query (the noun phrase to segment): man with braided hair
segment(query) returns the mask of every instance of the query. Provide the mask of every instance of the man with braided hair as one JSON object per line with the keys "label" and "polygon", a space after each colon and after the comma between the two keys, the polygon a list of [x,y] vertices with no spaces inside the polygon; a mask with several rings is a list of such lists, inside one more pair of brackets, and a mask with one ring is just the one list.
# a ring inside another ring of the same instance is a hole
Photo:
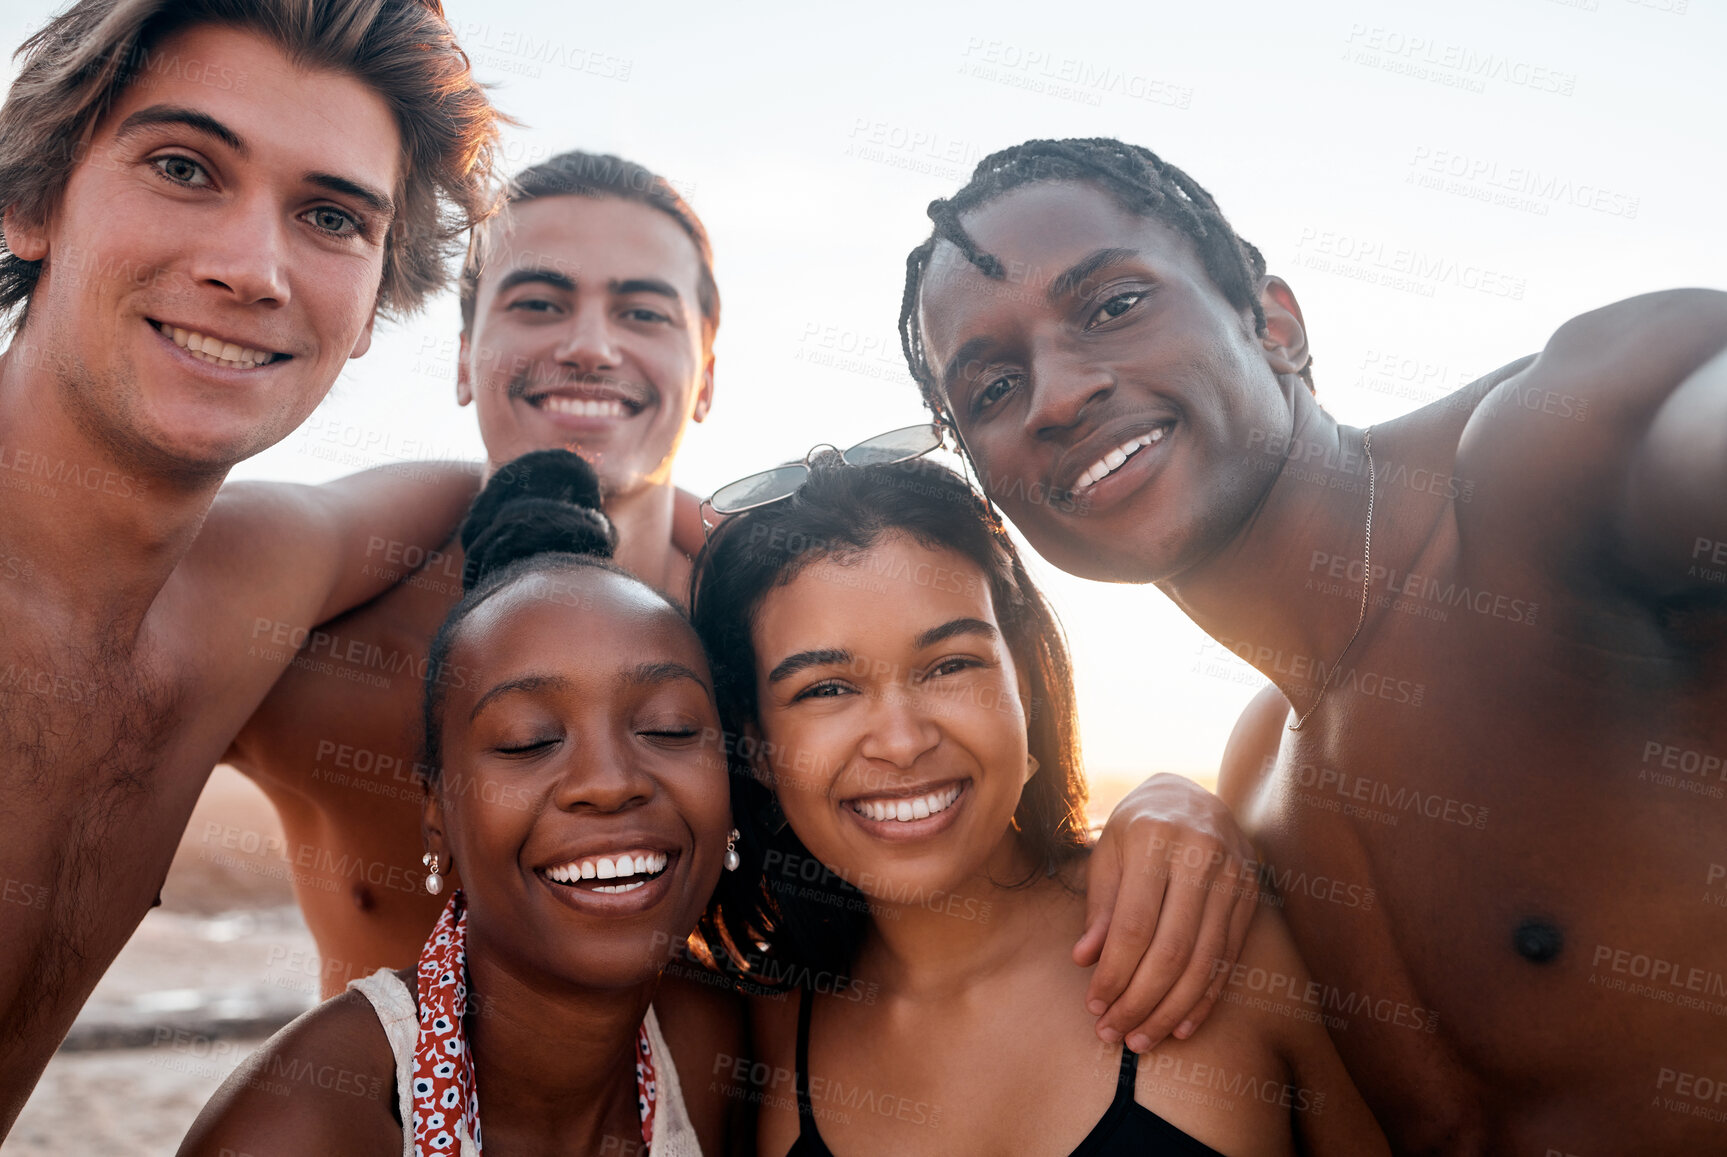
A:
{"label": "man with braided hair", "polygon": [[[907,358],[932,410],[959,438],[993,498],[1047,559],[1084,578],[1156,584],[1198,624],[1273,680],[1236,725],[1220,787],[1261,847],[1261,876],[1281,901],[1317,983],[1308,994],[1398,1151],[1414,1153],[1696,1153],[1721,1149],[1727,1026],[1727,925],[1708,897],[1725,893],[1727,710],[1727,294],[1685,289],[1622,301],[1569,321],[1544,346],[1441,401],[1365,431],[1341,424],[1316,403],[1306,325],[1293,292],[1232,229],[1204,188],[1148,150],[1109,140],[1033,141],[986,158],[956,197],[932,204],[933,236],[910,255],[901,324]],[[1265,979],[1227,973],[1224,999],[1250,999]],[[1099,969],[1098,996],[1110,1000],[1121,978]]]}

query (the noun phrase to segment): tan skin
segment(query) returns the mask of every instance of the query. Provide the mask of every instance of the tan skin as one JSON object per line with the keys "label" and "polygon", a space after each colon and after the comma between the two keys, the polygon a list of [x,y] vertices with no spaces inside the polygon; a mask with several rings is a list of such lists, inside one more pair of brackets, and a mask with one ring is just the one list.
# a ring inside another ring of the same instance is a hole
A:
{"label": "tan skin", "polygon": [[[531,575],[491,597],[464,622],[449,657],[473,673],[464,687],[449,686],[442,710],[443,773],[424,812],[425,842],[444,864],[462,868],[468,905],[468,967],[474,998],[465,1026],[474,1061],[487,1154],[642,1153],[634,1063],[635,1032],[654,997],[660,970],[694,926],[719,876],[731,815],[707,664],[692,629],[672,607],[632,578],[580,566],[538,576],[557,580],[552,594]],[[181,1154],[401,1153],[393,1056],[373,1008],[359,992],[348,992],[307,1013],[261,1048],[209,1103],[182,1145]],[[743,1019],[731,1001],[718,996],[660,1018],[704,1152],[725,1151],[728,1110],[740,1103],[707,1077],[712,1056],[739,1053]],[[669,855],[664,873],[632,894],[611,896],[552,880],[547,871],[579,858],[644,849]],[[268,1087],[290,1074],[327,1069],[352,1074],[340,1087],[301,1079],[286,1096]],[[413,969],[399,973],[413,987]]]}
{"label": "tan skin", "polygon": [[[699,254],[675,220],[651,206],[617,199],[555,195],[512,206],[495,228],[497,247],[481,275],[472,330],[462,338],[457,401],[476,406],[491,470],[533,449],[577,449],[597,467],[619,540],[616,561],[658,589],[682,594],[702,535],[696,499],[672,486],[668,470],[688,423],[704,419],[711,403],[714,361],[697,298]],[[414,959],[444,905],[421,890],[420,804],[421,673],[432,637],[460,596],[463,555],[453,539],[430,556],[388,544],[371,552],[370,565],[393,586],[385,595],[322,627],[339,645],[326,645],[320,657],[343,672],[307,667],[288,671],[242,730],[226,759],[264,788],[284,823],[298,900],[320,949],[323,996],[339,994],[350,979]],[[409,673],[366,684],[339,676],[360,665],[340,661],[351,642],[357,656],[390,655]],[[558,397],[631,400],[625,417],[585,417],[559,414],[544,403]]]}
{"label": "tan skin", "polygon": [[[670,483],[670,467],[689,421],[702,421],[712,402],[714,359],[697,301],[698,254],[677,223],[656,209],[624,200],[557,196],[509,208],[478,286],[473,330],[462,337],[457,401],[475,405],[492,469],[531,449],[576,448],[594,463],[608,492],[605,508],[619,530],[618,563],[667,592],[683,592],[702,533],[694,502]],[[418,890],[418,685],[408,677],[361,684],[314,668],[288,671],[237,739],[227,758],[268,793],[287,830],[298,900],[320,948],[323,996],[338,994],[350,979],[414,958],[442,907]],[[1074,958],[1128,990],[1100,1022],[1102,1039],[1144,1049],[1181,1026],[1187,1036],[1204,1020],[1216,995],[1206,989],[1218,958],[1235,961],[1253,911],[1253,881],[1241,882],[1238,866],[1252,858],[1252,849],[1220,802],[1182,777],[1156,776],[1116,813],[1089,864],[1088,918]],[[433,633],[458,598],[463,557],[452,541],[431,560],[381,547],[371,562],[388,579],[422,567],[382,597],[325,626],[328,662],[350,645],[420,665]],[[558,396],[627,403],[617,417],[562,415],[545,400]],[[1172,860],[1161,874],[1122,871],[1154,854]],[[1175,849],[1197,846],[1206,854],[1181,862]],[[1093,1015],[1107,1011],[1092,993]]]}
{"label": "tan skin", "polygon": [[[475,491],[472,471],[428,468],[410,479],[380,471],[321,487],[238,485],[217,493],[230,466],[284,437],[319,403],[347,359],[367,349],[394,191],[400,182],[396,123],[384,100],[350,76],[298,69],[266,40],[218,26],[195,26],[163,42],[162,52],[229,63],[249,78],[243,93],[199,85],[170,71],[145,70],[99,124],[47,221],[5,214],[6,243],[21,257],[45,262],[24,327],[0,359],[0,424],[11,474],[29,488],[9,488],[0,555],[21,562],[0,585],[0,613],[10,625],[0,646],[0,796],[6,800],[0,876],[45,901],[0,909],[0,1133],[2,1137],[86,996],[157,896],[185,823],[213,764],[293,655],[275,644],[375,595],[385,584],[361,568],[371,534],[424,545],[441,541]],[[192,357],[152,323],[183,326],[281,357],[262,366],[224,368]],[[382,198],[382,206],[307,175],[329,172]],[[29,471],[45,463],[55,480],[29,481]],[[242,147],[200,120],[218,122]]]}
{"label": "tan skin", "polygon": [[[822,1139],[837,1153],[1065,1155],[1088,1135],[1114,1097],[1121,1050],[1099,1042],[1082,1007],[1090,971],[1073,967],[1069,949],[1085,918],[1080,862],[1047,879],[1009,823],[1027,780],[1026,681],[1002,636],[983,571],[961,554],[889,533],[858,559],[815,561],[768,594],[755,620],[760,734],[765,749],[788,754],[761,769],[794,831],[817,860],[869,896],[871,916],[864,946],[837,994],[816,996],[809,1039],[812,1098]],[[1227,1154],[1384,1153],[1384,1143],[1319,1023],[1224,1000],[1202,1034],[1165,1042],[1140,1061],[1134,1099],[1186,1132]],[[775,1157],[787,1152],[798,1132],[793,1081],[797,1000],[757,1000],[754,1019],[761,1055],[776,1074],[760,1117],[758,1152]],[[1305,982],[1306,972],[1275,912],[1260,912],[1249,934],[1241,963]],[[958,787],[947,809],[908,824],[860,818],[859,808]],[[864,567],[874,583],[848,583],[853,567]],[[954,582],[915,581],[919,574],[955,575]],[[859,1109],[861,1092],[889,1109]]]}
{"label": "tan skin", "polygon": [[[1333,1036],[1398,1152],[1694,1153],[1720,1147],[1721,1126],[1686,1110],[1698,1075],[1721,1072],[1721,963],[1727,960],[1727,921],[1704,893],[1727,836],[1727,806],[1703,772],[1703,754],[1727,751],[1727,616],[1708,545],[1727,539],[1727,464],[1717,438],[1727,419],[1727,297],[1698,290],[1656,294],[1611,306],[1566,323],[1537,358],[1515,362],[1442,402],[1374,428],[1373,605],[1337,682],[1299,733],[1279,730],[1317,702],[1315,663],[1335,664],[1358,619],[1367,492],[1362,433],[1336,423],[1295,374],[1308,355],[1300,309],[1283,281],[1264,282],[1265,334],[1221,296],[1185,240],[1084,183],[1045,183],[1014,190],[963,218],[979,249],[1044,273],[1027,294],[984,296],[985,281],[949,245],[940,247],[921,306],[928,348],[972,454],[1004,487],[996,500],[1045,557],[1087,578],[1155,583],[1209,633],[1252,660],[1277,685],[1243,717],[1220,788],[1259,843],[1300,949],[1329,994],[1376,1008]],[[1160,425],[1169,432],[1078,503],[1028,503],[1032,481],[1063,495],[1109,446]],[[1062,291],[1047,293],[1062,272],[1110,249]],[[1635,992],[1660,960],[1679,978]]]}

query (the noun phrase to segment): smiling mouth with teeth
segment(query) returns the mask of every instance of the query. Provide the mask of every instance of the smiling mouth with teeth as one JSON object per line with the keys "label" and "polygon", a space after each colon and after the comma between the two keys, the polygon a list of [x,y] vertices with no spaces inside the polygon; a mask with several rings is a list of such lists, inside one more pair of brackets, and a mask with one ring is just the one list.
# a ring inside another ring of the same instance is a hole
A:
{"label": "smiling mouth with teeth", "polygon": [[286,359],[287,355],[257,350],[191,331],[153,321],[152,325],[161,333],[168,337],[179,347],[198,359],[229,369],[253,369]]}
{"label": "smiling mouth with teeth", "polygon": [[1128,440],[1118,447],[1109,451],[1083,473],[1073,486],[1073,493],[1081,493],[1121,467],[1126,461],[1144,447],[1158,443],[1165,437],[1171,427],[1164,425],[1136,438]]}
{"label": "smiling mouth with teeth", "polygon": [[955,784],[917,797],[892,799],[876,798],[862,798],[848,801],[847,806],[864,819],[880,822],[892,821],[907,822],[924,819],[945,811],[957,800],[963,789],[963,784]]}
{"label": "smiling mouth with teeth", "polygon": [[545,394],[526,399],[531,406],[547,412],[594,418],[625,418],[633,415],[638,409],[625,400],[616,398],[586,398],[555,394]]}
{"label": "smiling mouth with teeth", "polygon": [[[665,872],[670,858],[666,852],[636,851],[607,856],[591,857],[555,866],[544,870],[546,877],[556,883],[607,894],[625,893],[639,889]],[[618,881],[614,883],[590,883],[590,881]]]}

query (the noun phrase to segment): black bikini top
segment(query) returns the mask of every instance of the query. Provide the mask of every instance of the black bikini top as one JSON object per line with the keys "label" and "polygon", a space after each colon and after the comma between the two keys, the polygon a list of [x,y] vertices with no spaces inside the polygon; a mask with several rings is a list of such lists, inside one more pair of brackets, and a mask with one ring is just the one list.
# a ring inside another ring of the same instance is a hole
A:
{"label": "black bikini top", "polygon": [[[1174,1126],[1134,1099],[1138,1055],[1123,1047],[1116,1094],[1101,1119],[1073,1151],[1071,1157],[1142,1157],[1149,1153],[1179,1157],[1224,1157],[1218,1152]],[[808,1059],[808,1038],[812,1004],[810,991],[801,992],[796,1049],[796,1087],[800,1130],[786,1157],[834,1157],[819,1132],[809,1092]]]}

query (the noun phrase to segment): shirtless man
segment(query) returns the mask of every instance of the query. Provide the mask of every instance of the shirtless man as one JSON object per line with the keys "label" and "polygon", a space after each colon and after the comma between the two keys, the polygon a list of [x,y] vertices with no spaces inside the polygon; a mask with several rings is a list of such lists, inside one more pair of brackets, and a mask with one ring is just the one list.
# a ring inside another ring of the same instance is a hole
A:
{"label": "shirtless man", "polygon": [[[719,301],[705,229],[667,183],[636,164],[572,151],[522,173],[502,216],[482,228],[463,273],[457,397],[476,406],[492,470],[533,449],[568,446],[592,460],[606,490],[606,508],[619,532],[618,563],[682,599],[702,533],[694,502],[672,485],[671,466],[688,422],[703,420],[711,404]],[[370,553],[384,573],[421,567],[388,594],[322,627],[321,661],[288,671],[238,738],[226,758],[266,790],[283,820],[298,899],[319,946],[321,992],[334,996],[351,979],[414,961],[443,903],[421,889],[420,685],[411,678],[354,680],[370,657],[386,654],[420,670],[432,636],[460,595],[463,558],[455,540],[426,557],[379,539]],[[1105,1038],[1145,1049],[1187,1021],[1186,1036],[1204,1020],[1222,984],[1207,984],[1219,961],[1234,962],[1253,908],[1253,888],[1209,888],[1253,853],[1216,798],[1178,776],[1158,776],[1116,815],[1094,858],[1090,930],[1075,952],[1083,964],[1102,958],[1119,969],[1139,1012],[1105,1026]],[[1121,874],[1120,864],[1151,859],[1161,872]]]}
{"label": "shirtless man", "polygon": [[[672,462],[690,421],[703,421],[711,405],[719,302],[705,227],[668,183],[639,165],[610,156],[569,151],[518,174],[505,210],[479,230],[461,277],[462,332],[455,350],[457,401],[476,408],[490,473],[533,449],[576,449],[596,467],[619,538],[618,563],[661,589],[682,594],[703,535],[695,501],[672,484]],[[381,535],[368,548],[373,570],[399,582],[384,595],[322,626],[319,660],[288,671],[239,734],[226,758],[268,794],[284,825],[297,899],[319,946],[322,995],[340,993],[348,980],[415,960],[447,897],[425,893],[419,762],[423,665],[432,637],[460,597],[464,558],[454,537],[430,552]],[[378,655],[396,672],[383,674]]]}
{"label": "shirtless man", "polygon": [[472,469],[367,474],[324,487],[220,486],[231,466],[285,437],[324,397],[347,359],[366,351],[376,310],[413,310],[438,283],[445,222],[484,216],[495,117],[440,16],[414,0],[255,1],[246,20],[214,17],[196,0],[151,5],[85,0],[49,23],[27,43],[21,72],[0,112],[1,310],[12,311],[16,334],[0,360],[0,476],[6,487],[0,533],[0,852],[0,1138],[93,986],[157,896],[183,828],[211,768],[293,654],[271,645],[374,595],[384,582],[363,572],[364,544],[376,535],[428,545],[442,540],[475,489]]}
{"label": "shirtless man", "polygon": [[[1142,148],[1098,142],[1033,142],[982,161],[972,185],[932,210],[936,237],[910,263],[902,327],[909,359],[932,407],[955,427],[996,500],[1042,554],[1067,571],[1103,581],[1155,583],[1213,637],[1256,665],[1275,685],[1248,710],[1233,737],[1222,789],[1246,823],[1318,984],[1303,991],[1398,1150],[1405,1153],[1690,1154],[1727,1150],[1727,580],[1727,295],[1698,290],[1654,294],[1608,306],[1564,324],[1543,349],[1424,409],[1365,431],[1341,425],[1314,401],[1303,317],[1292,293],[1232,231],[1204,190]],[[1278,979],[1230,972],[1225,999],[1252,999]]]}

